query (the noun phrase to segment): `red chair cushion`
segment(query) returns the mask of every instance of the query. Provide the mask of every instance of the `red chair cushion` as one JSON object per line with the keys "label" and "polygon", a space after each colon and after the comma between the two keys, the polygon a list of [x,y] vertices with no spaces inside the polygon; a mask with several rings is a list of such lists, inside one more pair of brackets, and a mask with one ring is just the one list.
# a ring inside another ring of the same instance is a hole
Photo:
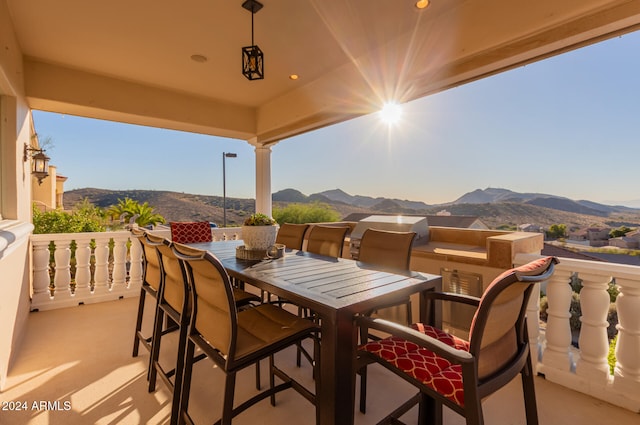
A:
{"label": "red chair cushion", "polygon": [[[361,350],[367,351],[390,363],[400,370],[418,380],[435,391],[461,406],[464,406],[464,395],[462,381],[462,373],[460,365],[454,364],[430,351],[404,339],[396,337],[390,337],[377,341],[373,341],[361,346]],[[454,348],[469,351],[469,343],[463,340],[434,327],[418,323],[413,325],[413,328]]]}
{"label": "red chair cushion", "polygon": [[209,222],[171,222],[170,224],[172,241],[176,243],[189,243],[208,242],[212,241],[212,234]]}

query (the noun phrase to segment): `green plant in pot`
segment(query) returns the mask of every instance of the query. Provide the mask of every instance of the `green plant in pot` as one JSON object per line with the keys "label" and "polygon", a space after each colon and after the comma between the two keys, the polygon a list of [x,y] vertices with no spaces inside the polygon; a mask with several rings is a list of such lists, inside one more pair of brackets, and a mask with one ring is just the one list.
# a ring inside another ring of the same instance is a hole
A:
{"label": "green plant in pot", "polygon": [[274,219],[262,213],[254,213],[244,221],[242,228],[242,237],[244,244],[246,250],[263,250],[265,251],[274,244],[276,239],[278,228]]}

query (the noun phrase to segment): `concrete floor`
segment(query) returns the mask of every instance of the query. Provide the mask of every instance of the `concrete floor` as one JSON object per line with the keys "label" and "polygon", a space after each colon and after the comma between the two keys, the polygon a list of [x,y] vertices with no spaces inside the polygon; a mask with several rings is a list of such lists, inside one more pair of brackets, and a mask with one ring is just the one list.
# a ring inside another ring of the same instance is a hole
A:
{"label": "concrete floor", "polygon": [[[134,298],[57,310],[31,313],[24,341],[10,370],[6,389],[1,394],[0,425],[65,424],[167,424],[170,412],[169,394],[160,381],[154,394],[147,391],[146,373],[149,354],[142,347],[138,358],[131,357],[134,322],[138,299]],[[540,425],[593,424],[637,425],[640,421],[639,415],[548,382],[541,378],[535,378]],[[371,366],[367,415],[355,412],[355,425],[374,424],[415,392],[411,387],[379,366]],[[274,408],[265,400],[237,417],[234,424],[314,424],[313,406],[292,389],[279,394]],[[197,423],[211,423],[219,418],[223,374],[215,369],[212,362],[203,359],[195,367],[190,412]],[[484,401],[485,423],[490,424],[525,424],[520,381],[516,380]],[[290,349],[275,360],[291,374],[312,389],[311,368],[307,363],[300,368],[294,366],[295,351]],[[254,392],[254,368],[249,368],[238,376],[236,400],[243,400]],[[465,420],[450,411],[445,411],[445,425],[463,424]],[[408,423],[417,423],[417,414],[415,409],[403,417]],[[267,382],[265,361],[263,368],[263,383]],[[168,363],[171,358],[168,354],[162,361]]]}

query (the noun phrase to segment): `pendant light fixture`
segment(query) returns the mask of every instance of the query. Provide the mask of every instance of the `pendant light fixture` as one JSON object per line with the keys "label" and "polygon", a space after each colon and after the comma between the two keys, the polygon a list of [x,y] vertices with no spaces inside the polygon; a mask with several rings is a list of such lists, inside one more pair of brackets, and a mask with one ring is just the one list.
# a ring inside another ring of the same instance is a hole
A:
{"label": "pendant light fixture", "polygon": [[264,6],[256,0],[246,0],[242,5],[242,7],[251,12],[251,46],[242,47],[242,73],[247,79],[252,80],[264,79],[264,57],[263,53],[258,46],[254,44],[254,15]]}

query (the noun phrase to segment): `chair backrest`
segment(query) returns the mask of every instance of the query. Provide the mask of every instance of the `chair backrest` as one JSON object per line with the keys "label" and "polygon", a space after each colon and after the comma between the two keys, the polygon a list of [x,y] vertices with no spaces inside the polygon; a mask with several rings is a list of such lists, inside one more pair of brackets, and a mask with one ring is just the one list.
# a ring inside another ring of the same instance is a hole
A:
{"label": "chair backrest", "polygon": [[337,258],[342,256],[342,253],[345,237],[350,228],[347,226],[332,226],[314,225],[310,231],[307,244],[307,251],[318,254]]}
{"label": "chair backrest", "polygon": [[212,238],[211,226],[209,222],[203,221],[199,222],[170,222],[171,236],[171,240],[176,243],[181,243],[183,244],[188,243],[211,242]]}
{"label": "chair backrest", "polygon": [[370,228],[365,231],[361,238],[359,251],[358,260],[364,263],[374,264],[386,269],[409,270],[411,254],[411,249],[416,232],[405,232],[387,231]]}
{"label": "chair backrest", "polygon": [[192,304],[191,309],[190,336],[200,336],[202,341],[213,349],[206,354],[214,357],[217,364],[225,364],[234,360],[237,335],[237,311],[233,294],[233,289],[228,274],[219,260],[209,253],[179,244],[173,244],[173,250],[177,257],[181,260],[188,277]]}
{"label": "chair backrest", "polygon": [[172,243],[165,239],[163,244],[157,247],[162,265],[162,269],[164,274],[164,284],[161,293],[161,302],[165,302],[178,313],[181,314],[187,306],[189,301],[185,296],[188,292],[185,272],[181,266],[179,260],[171,247]]}
{"label": "chair backrest", "polygon": [[280,227],[278,231],[276,239],[276,243],[283,244],[288,248],[292,249],[301,250],[303,245],[304,236],[309,226],[308,224],[299,224],[283,223]]}
{"label": "chair backrest", "polygon": [[480,380],[491,376],[517,356],[523,347],[528,347],[528,341],[525,316],[528,301],[535,283],[548,279],[553,272],[553,267],[559,261],[554,257],[546,257],[531,262],[525,265],[507,271],[495,278],[485,291],[472,321],[469,340],[470,344],[470,352],[478,358],[478,376]]}
{"label": "chair backrest", "polygon": [[163,244],[164,238],[150,234],[140,230],[136,230],[131,232],[140,242],[142,247],[143,263],[143,282],[148,285],[156,291],[159,290],[163,276],[163,272],[161,267],[160,260],[157,248]]}

